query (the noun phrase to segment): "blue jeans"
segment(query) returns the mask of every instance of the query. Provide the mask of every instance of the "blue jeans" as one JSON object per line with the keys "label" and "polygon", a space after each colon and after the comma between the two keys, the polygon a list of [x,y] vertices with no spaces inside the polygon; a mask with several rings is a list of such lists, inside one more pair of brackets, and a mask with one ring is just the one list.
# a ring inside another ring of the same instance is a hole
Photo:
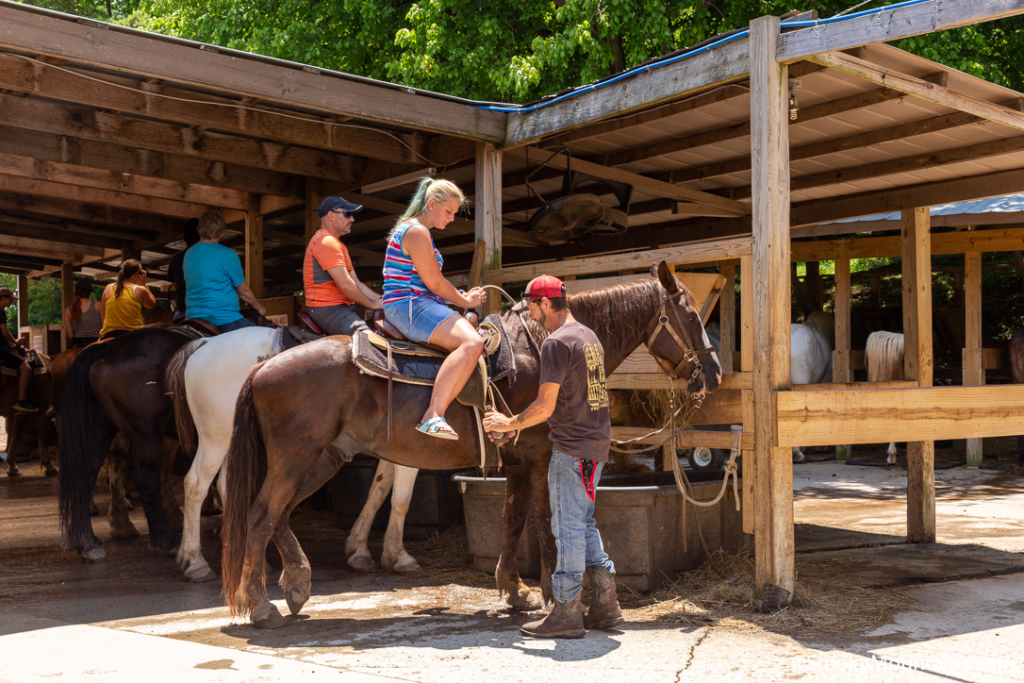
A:
{"label": "blue jeans", "polygon": [[432,335],[438,326],[452,316],[459,314],[446,305],[424,296],[384,306],[386,320],[393,325],[409,340],[415,342],[429,342]]}
{"label": "blue jeans", "polygon": [[[553,595],[556,600],[564,602],[574,600],[582,592],[584,572],[588,566],[602,566],[614,575],[614,565],[604,550],[600,535],[593,517],[595,502],[590,499],[583,485],[580,459],[565,454],[553,448],[548,474],[549,495],[552,512],[551,524],[558,554],[555,570],[552,576]],[[594,477],[594,487],[598,485],[603,464],[597,462]]]}
{"label": "blue jeans", "polygon": [[256,324],[245,318],[238,318],[240,319],[224,325],[218,326],[222,333],[225,333],[248,327],[257,327]]}

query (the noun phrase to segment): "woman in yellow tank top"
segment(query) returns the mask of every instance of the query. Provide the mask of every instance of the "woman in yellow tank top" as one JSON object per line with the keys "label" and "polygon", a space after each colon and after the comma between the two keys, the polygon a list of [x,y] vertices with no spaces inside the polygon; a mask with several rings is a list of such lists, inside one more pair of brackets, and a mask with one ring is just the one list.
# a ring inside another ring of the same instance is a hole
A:
{"label": "woman in yellow tank top", "polygon": [[146,285],[146,272],[138,260],[128,259],[122,263],[115,283],[107,285],[102,296],[102,302],[105,308],[104,323],[99,335],[104,338],[111,330],[122,329],[133,330],[141,327],[145,324],[142,313],[142,307],[153,309],[156,304],[156,299]]}

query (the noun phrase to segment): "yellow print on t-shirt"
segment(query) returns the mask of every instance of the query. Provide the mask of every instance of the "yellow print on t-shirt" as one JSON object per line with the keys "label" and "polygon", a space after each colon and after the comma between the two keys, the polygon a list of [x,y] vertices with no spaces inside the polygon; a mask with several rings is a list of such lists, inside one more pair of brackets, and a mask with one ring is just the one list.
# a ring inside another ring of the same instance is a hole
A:
{"label": "yellow print on t-shirt", "polygon": [[609,401],[606,386],[606,381],[604,364],[603,349],[600,344],[584,344],[584,351],[587,367],[587,386],[588,403],[591,411],[596,411],[600,409],[609,407]]}

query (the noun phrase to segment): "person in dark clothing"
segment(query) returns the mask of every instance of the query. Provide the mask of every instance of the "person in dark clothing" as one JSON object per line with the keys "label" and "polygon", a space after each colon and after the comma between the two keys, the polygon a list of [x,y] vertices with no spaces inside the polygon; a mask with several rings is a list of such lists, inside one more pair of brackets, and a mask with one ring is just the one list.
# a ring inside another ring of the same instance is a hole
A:
{"label": "person in dark clothing", "polygon": [[27,393],[32,370],[26,358],[22,341],[14,339],[7,326],[6,309],[14,303],[18,298],[10,288],[0,286],[0,365],[19,370],[18,383],[18,399],[13,407],[15,411],[20,412],[32,413],[37,412],[38,408],[27,400]]}
{"label": "person in dark clothing", "polygon": [[[522,625],[521,634],[533,637],[556,638],[581,638],[588,629],[608,629],[624,621],[617,599],[613,564],[607,555],[593,517],[596,492],[603,464],[608,461],[611,435],[603,347],[593,331],[575,320],[568,307],[563,281],[545,274],[529,282],[523,300],[512,311],[529,310],[531,318],[551,332],[541,345],[540,385],[537,399],[516,417],[495,412],[488,412],[482,425],[487,432],[506,433],[548,422],[553,451],[547,474],[552,515],[551,524],[558,555],[552,580],[555,608],[543,619]],[[584,574],[589,574],[595,598],[584,614],[581,604]]]}
{"label": "person in dark clothing", "polygon": [[186,318],[186,285],[183,266],[186,251],[200,240],[198,229],[198,219],[192,218],[186,221],[183,228],[183,237],[186,245],[185,249],[172,256],[168,264],[168,276],[174,286],[175,292],[173,320],[176,322]]}

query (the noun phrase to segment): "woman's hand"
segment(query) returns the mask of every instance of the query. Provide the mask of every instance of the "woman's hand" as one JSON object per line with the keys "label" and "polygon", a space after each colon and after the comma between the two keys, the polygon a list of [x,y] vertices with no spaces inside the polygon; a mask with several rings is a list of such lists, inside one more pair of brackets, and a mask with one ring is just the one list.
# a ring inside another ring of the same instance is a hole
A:
{"label": "woman's hand", "polygon": [[466,308],[475,308],[482,305],[486,301],[487,297],[486,291],[481,287],[475,287],[465,294],[467,304]]}
{"label": "woman's hand", "polygon": [[372,310],[383,310],[382,296],[372,300],[371,299],[371,304],[369,308]]}

